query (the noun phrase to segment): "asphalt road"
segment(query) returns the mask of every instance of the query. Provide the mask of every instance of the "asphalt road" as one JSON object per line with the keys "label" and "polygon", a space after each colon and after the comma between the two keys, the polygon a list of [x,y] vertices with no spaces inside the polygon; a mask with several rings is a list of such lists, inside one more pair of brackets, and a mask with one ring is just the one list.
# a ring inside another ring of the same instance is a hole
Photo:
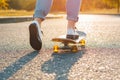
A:
{"label": "asphalt road", "polygon": [[85,54],[81,51],[75,54],[65,54],[59,55],[53,54],[52,47],[55,44],[50,40],[53,38],[66,33],[66,26],[67,21],[65,17],[65,15],[63,18],[47,19],[42,23],[42,29],[44,33],[43,38],[43,47],[41,51],[37,52],[32,49],[29,44],[29,36],[28,25],[32,22],[30,21],[26,22],[10,23],[6,23],[0,24],[0,80],[7,80],[5,79],[14,80],[68,80],[66,79],[73,80],[116,80],[120,79],[120,68],[119,70],[120,64],[120,16],[118,15],[80,15],[79,18],[80,18],[77,24],[78,31],[79,30],[84,32],[87,34],[86,41],[87,41]]}

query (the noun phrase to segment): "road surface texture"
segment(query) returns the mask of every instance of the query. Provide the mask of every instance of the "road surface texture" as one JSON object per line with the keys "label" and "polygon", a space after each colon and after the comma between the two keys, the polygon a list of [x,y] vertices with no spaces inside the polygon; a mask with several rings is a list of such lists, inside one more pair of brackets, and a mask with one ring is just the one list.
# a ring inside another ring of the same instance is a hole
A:
{"label": "road surface texture", "polygon": [[54,44],[51,40],[52,38],[66,33],[66,26],[67,21],[65,17],[61,18],[47,19],[42,23],[42,29],[44,33],[43,38],[43,46],[41,51],[35,51],[30,47],[29,40],[29,36],[28,25],[32,22],[30,21],[26,22],[8,23],[1,23],[0,26],[0,80],[119,80],[120,78],[120,16],[118,15],[80,15],[79,18],[80,18],[77,24],[77,26],[78,30],[83,31],[87,34],[86,41],[86,50],[75,53],[74,54],[69,52],[68,53],[54,54],[52,48]]}

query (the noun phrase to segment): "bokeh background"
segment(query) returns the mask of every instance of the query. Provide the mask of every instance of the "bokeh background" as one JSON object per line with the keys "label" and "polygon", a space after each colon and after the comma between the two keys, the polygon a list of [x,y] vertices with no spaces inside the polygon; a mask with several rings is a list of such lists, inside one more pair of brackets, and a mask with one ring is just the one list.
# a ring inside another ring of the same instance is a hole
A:
{"label": "bokeh background", "polygon": [[[17,15],[15,16],[23,15],[21,16],[28,15],[32,15],[34,11],[36,0],[0,0],[0,16],[10,16],[15,15],[13,16]],[[120,12],[120,0],[82,0],[81,11],[81,13],[95,13],[99,14],[97,13],[101,14],[99,13],[104,14],[119,14]],[[60,13],[64,13],[66,12],[65,3],[66,5],[66,0],[53,0],[53,5],[50,12],[53,13],[59,12]]]}

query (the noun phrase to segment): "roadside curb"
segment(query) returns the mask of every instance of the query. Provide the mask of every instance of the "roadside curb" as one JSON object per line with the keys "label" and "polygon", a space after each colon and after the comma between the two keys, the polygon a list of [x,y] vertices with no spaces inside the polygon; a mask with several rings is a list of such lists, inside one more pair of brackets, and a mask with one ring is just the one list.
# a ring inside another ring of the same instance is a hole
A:
{"label": "roadside curb", "polygon": [[[33,17],[31,16],[14,16],[10,17],[6,16],[4,17],[0,17],[0,23],[14,23],[28,21],[32,21],[33,19]],[[49,15],[51,16],[47,16],[46,19],[52,19],[59,18],[63,18],[63,16],[57,15]]]}

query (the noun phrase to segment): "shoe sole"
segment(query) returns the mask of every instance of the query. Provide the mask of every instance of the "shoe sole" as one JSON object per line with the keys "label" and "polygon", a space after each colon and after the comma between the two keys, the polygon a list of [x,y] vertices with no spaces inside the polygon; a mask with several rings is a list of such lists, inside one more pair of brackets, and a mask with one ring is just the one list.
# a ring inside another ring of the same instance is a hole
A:
{"label": "shoe sole", "polygon": [[67,39],[71,39],[75,40],[79,38],[79,36],[77,35],[67,35],[66,37]]}
{"label": "shoe sole", "polygon": [[30,39],[30,43],[31,47],[35,50],[41,50],[42,46],[42,42],[41,39],[38,39],[38,30],[36,26],[36,24],[31,24],[29,27]]}

